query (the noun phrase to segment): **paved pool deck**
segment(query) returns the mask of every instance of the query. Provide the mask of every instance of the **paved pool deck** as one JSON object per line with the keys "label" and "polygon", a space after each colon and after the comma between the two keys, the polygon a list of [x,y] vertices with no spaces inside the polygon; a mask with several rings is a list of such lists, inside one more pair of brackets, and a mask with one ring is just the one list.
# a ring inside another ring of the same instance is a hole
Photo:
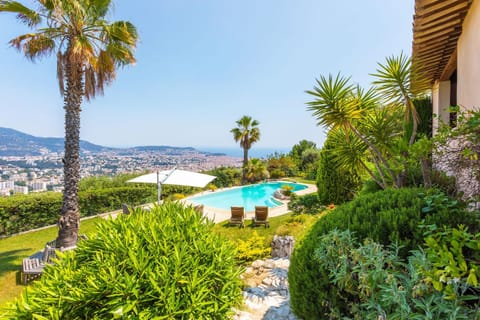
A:
{"label": "paved pool deck", "polygon": [[[230,210],[226,210],[212,207],[204,206],[204,214],[208,219],[212,220],[216,223],[224,221],[229,220],[231,215]],[[289,201],[283,201],[275,199],[283,203],[281,205],[276,207],[270,208],[269,213],[269,217],[273,217],[285,214],[289,211],[287,205]],[[312,193],[317,192],[317,186],[310,184],[300,183],[307,186],[307,188],[296,192],[294,193],[298,195],[303,195]],[[211,194],[231,189],[233,188],[223,188],[215,191],[206,191],[196,194],[190,197],[198,196],[206,194]],[[252,219],[255,215],[254,211],[246,211],[246,219]],[[196,205],[188,199],[191,197],[181,200],[187,205]]]}

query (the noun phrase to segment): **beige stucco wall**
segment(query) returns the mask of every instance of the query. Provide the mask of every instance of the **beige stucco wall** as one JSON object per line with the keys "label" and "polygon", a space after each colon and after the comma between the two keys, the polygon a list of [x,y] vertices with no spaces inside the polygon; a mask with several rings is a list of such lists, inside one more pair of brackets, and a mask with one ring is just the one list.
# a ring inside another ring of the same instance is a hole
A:
{"label": "beige stucco wall", "polygon": [[445,123],[448,124],[450,116],[449,112],[450,100],[450,81],[436,81],[432,89],[432,103],[433,113],[435,116],[432,120],[432,124],[433,134],[436,133],[441,123]]}
{"label": "beige stucco wall", "polygon": [[480,108],[480,0],[474,0],[468,13],[464,21],[462,33],[458,41],[457,72],[457,103],[466,109]]}

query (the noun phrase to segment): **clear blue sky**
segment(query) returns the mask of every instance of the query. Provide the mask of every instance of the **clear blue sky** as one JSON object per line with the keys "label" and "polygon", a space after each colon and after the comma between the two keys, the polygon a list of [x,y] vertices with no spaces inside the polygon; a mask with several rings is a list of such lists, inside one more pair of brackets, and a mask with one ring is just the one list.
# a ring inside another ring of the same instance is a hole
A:
{"label": "clear blue sky", "polygon": [[[376,63],[393,54],[411,53],[413,0],[339,0],[335,1],[301,0],[294,1],[280,0],[210,0],[200,1],[186,0],[138,1],[123,0],[114,2],[115,8],[110,20],[129,20],[137,26],[141,39],[136,52],[137,64],[119,71],[116,81],[99,97],[82,107],[81,139],[108,146],[159,145],[186,146],[237,147],[229,130],[242,115],[249,115],[260,121],[261,139],[254,147],[262,148],[271,147],[289,148],[302,139],[312,140],[320,146],[325,138],[325,131],[317,125],[304,103],[311,99],[304,91],[311,89],[319,75],[341,72],[366,87],[372,80],[368,74],[375,71]],[[8,41],[18,35],[29,31],[10,14],[0,14],[0,126],[16,129],[33,135],[60,137],[64,135],[63,101],[58,92],[54,56],[32,63],[8,45]]]}

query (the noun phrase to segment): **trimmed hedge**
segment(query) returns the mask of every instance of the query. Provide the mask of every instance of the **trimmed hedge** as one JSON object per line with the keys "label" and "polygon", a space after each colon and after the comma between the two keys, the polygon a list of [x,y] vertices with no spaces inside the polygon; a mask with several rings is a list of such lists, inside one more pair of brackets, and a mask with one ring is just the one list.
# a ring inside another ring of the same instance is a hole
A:
{"label": "trimmed hedge", "polygon": [[[50,225],[57,223],[62,205],[62,193],[47,192],[43,193],[24,195],[17,195],[9,197],[0,197],[0,236],[7,236],[16,233]],[[149,187],[125,186],[125,187],[96,190],[91,190],[79,192],[79,204],[81,217],[90,216],[109,211],[120,209],[123,203],[127,203],[132,205],[136,205],[154,201],[156,198],[156,193],[155,188]]]}
{"label": "trimmed hedge", "polygon": [[233,244],[212,231],[213,224],[200,217],[192,208],[173,203],[154,207],[150,212],[137,209],[130,215],[121,215],[114,219],[104,220],[98,225],[95,237],[87,240],[80,241],[77,249],[60,255],[60,259],[53,265],[47,266],[40,280],[28,288],[6,315],[8,319],[225,319],[232,314],[232,306],[238,306],[241,300],[241,282],[239,277],[241,270],[237,265]]}
{"label": "trimmed hedge", "polygon": [[[320,237],[335,229],[340,231],[349,229],[361,241],[367,237],[383,245],[388,245],[394,243],[404,246],[399,252],[401,257],[407,257],[409,250],[416,249],[422,243],[424,230],[418,227],[423,223],[455,227],[459,224],[469,225],[476,222],[475,214],[473,213],[447,206],[442,202],[437,201],[438,205],[427,204],[425,193],[433,194],[433,197],[427,196],[430,201],[435,198],[436,189],[428,191],[420,188],[405,188],[401,189],[389,189],[360,197],[331,211],[314,225],[306,236],[297,244],[292,256],[289,271],[289,280],[292,308],[297,315],[305,320],[322,318],[327,314],[329,307],[326,303],[331,295],[330,279],[322,273],[317,263],[312,257]],[[439,199],[446,199],[442,195]],[[428,210],[421,210],[428,206]]]}

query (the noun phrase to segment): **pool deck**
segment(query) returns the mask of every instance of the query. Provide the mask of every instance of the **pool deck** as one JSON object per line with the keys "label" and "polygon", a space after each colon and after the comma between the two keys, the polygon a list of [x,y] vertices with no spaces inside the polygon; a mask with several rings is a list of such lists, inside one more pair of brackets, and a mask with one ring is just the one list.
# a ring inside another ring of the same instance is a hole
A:
{"label": "pool deck", "polygon": [[[226,210],[212,207],[204,206],[204,214],[208,219],[212,220],[216,223],[224,221],[229,220],[231,215],[230,210]],[[275,199],[283,203],[281,205],[276,207],[270,208],[269,213],[269,217],[272,217],[282,215],[289,211],[287,205],[288,201],[284,201],[277,199]],[[299,195],[303,195],[313,193],[317,191],[317,186],[310,184],[300,183],[307,186],[307,188],[302,190],[296,191],[295,194]],[[223,188],[215,191],[206,191],[196,194],[191,197],[215,193],[231,189],[233,188]],[[245,219],[252,219],[255,215],[254,211],[247,211]],[[187,205],[196,205],[187,198],[181,201]]]}

